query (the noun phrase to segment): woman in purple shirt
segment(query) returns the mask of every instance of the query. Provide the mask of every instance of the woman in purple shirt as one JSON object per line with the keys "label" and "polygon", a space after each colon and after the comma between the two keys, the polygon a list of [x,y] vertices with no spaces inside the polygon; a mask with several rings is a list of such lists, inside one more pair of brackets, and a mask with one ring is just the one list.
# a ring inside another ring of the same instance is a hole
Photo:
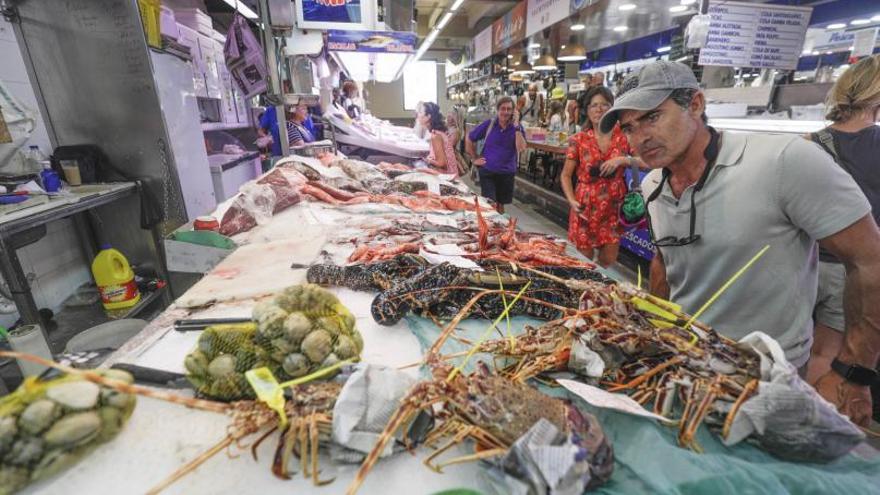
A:
{"label": "woman in purple shirt", "polygon": [[[501,97],[496,104],[497,117],[483,122],[472,130],[467,136],[466,145],[467,154],[478,168],[481,190],[481,195],[495,202],[498,213],[504,213],[504,205],[513,202],[514,179],[519,154],[527,148],[523,129],[519,122],[519,115],[514,109],[514,101],[509,97]],[[477,158],[474,142],[485,140],[481,156]]]}

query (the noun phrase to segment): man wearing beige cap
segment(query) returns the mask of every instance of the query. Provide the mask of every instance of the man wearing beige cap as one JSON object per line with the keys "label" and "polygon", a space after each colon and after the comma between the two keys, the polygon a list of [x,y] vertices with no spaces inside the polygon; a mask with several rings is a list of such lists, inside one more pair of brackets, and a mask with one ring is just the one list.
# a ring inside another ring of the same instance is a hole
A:
{"label": "man wearing beige cap", "polygon": [[704,96],[691,70],[683,64],[661,61],[645,66],[635,78],[624,83],[624,92],[599,123],[603,132],[609,132],[618,121],[636,154],[653,169],[642,184],[648,207],[648,224],[657,252],[651,267],[651,292],[682,304],[685,310],[693,313],[740,268],[767,244],[770,249],[700,317],[728,337],[738,339],[753,331],[763,331],[778,340],[791,364],[803,370],[809,357],[813,328],[812,315],[818,284],[816,240],[846,264],[845,342],[832,370],[817,381],[817,390],[857,424],[868,424],[871,414],[870,384],[878,378],[874,368],[880,357],[880,232],[872,216],[870,205],[851,177],[817,146],[799,136],[719,132],[707,125]]}

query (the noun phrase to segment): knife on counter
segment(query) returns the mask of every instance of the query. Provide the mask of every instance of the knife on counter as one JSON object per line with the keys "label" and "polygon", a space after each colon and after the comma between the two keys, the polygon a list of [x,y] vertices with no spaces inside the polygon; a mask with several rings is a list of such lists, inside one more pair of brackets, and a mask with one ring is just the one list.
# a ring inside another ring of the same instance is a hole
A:
{"label": "knife on counter", "polygon": [[173,324],[174,330],[181,332],[196,331],[200,331],[210,326],[215,325],[227,324],[246,323],[253,320],[249,317],[239,317],[235,318],[220,318],[198,319],[185,319],[175,320]]}
{"label": "knife on counter", "polygon": [[111,369],[116,369],[128,372],[132,375],[136,383],[175,389],[190,389],[194,388],[184,374],[153,368],[140,366],[126,363],[116,363],[111,366]]}

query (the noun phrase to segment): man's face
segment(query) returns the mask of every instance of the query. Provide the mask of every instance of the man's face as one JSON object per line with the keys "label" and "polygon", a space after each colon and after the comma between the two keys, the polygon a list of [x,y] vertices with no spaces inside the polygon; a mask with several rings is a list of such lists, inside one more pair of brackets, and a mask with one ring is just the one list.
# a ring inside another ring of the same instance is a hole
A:
{"label": "man's face", "polygon": [[688,109],[683,108],[668,98],[656,108],[648,111],[626,110],[621,112],[620,125],[635,153],[651,168],[662,168],[676,162],[688,149],[699,127],[702,110],[701,100],[699,93]]}
{"label": "man's face", "polygon": [[511,119],[513,112],[513,105],[510,103],[505,103],[498,107],[498,116],[500,121],[505,122],[509,121]]}
{"label": "man's face", "polygon": [[537,94],[537,89],[535,86],[531,86],[528,92],[531,99],[533,100],[536,98]]}

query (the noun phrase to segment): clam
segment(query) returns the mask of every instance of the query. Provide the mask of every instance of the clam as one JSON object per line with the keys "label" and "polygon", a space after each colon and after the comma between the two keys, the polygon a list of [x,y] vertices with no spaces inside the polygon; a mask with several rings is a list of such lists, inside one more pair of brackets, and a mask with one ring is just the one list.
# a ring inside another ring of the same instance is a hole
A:
{"label": "clam", "polygon": [[101,395],[101,401],[102,405],[109,406],[122,410],[127,410],[132,407],[135,401],[134,395],[122,393],[111,389],[103,389]]}
{"label": "clam", "polygon": [[12,444],[17,434],[18,430],[15,417],[11,416],[6,416],[4,417],[0,417],[0,455],[6,452]]}
{"label": "clam", "polygon": [[47,444],[51,447],[70,447],[91,441],[100,431],[102,422],[100,417],[97,412],[91,412],[77,413],[66,416],[56,422],[43,436]]}
{"label": "clam", "polygon": [[358,354],[358,350],[354,341],[346,335],[340,335],[337,339],[334,349],[334,353],[340,358],[345,359],[353,357]]}
{"label": "clam", "polygon": [[13,443],[10,451],[3,460],[13,465],[25,466],[32,463],[39,459],[42,455],[44,450],[44,441],[38,437],[21,437]]}
{"label": "clam", "polygon": [[235,372],[235,365],[236,361],[233,355],[225,354],[213,359],[208,366],[207,370],[209,375],[215,378],[220,378]]}
{"label": "clam", "polygon": [[287,339],[298,346],[311,330],[312,322],[301,312],[294,312],[289,314],[284,323],[284,328]]}
{"label": "clam", "polygon": [[55,402],[46,399],[42,399],[34,402],[27,406],[22,412],[19,417],[18,424],[21,429],[33,435],[37,435],[47,429],[60,414],[60,408]]}
{"label": "clam", "polygon": [[33,480],[53,475],[59,472],[74,463],[79,457],[70,452],[59,449],[55,449],[46,453],[34,469],[32,475]]}
{"label": "clam", "polygon": [[30,474],[29,470],[21,467],[7,466],[2,466],[0,469],[0,493],[13,493],[24,487],[29,482]]}
{"label": "clam", "polygon": [[99,409],[98,413],[101,419],[102,427],[100,435],[102,440],[108,440],[117,434],[121,429],[125,421],[125,417],[123,413],[119,408],[113,407],[103,407]]}
{"label": "clam", "polygon": [[129,384],[133,384],[134,380],[133,376],[128,372],[122,370],[116,369],[106,369],[104,370],[100,370],[100,374],[105,377],[111,379],[120,381]]}
{"label": "clam", "polygon": [[55,385],[47,389],[46,396],[68,410],[77,411],[92,409],[97,405],[100,392],[100,387],[92,382],[84,381],[75,381]]}
{"label": "clam", "polygon": [[295,353],[287,356],[282,363],[282,367],[287,374],[294,378],[303,376],[309,371],[309,361],[303,354]]}
{"label": "clam", "polygon": [[197,350],[187,355],[184,361],[184,365],[187,371],[194,375],[202,375],[207,372],[208,362],[207,358],[201,350]]}
{"label": "clam", "polygon": [[318,329],[312,332],[303,340],[301,347],[303,352],[311,362],[316,363],[322,362],[332,350],[332,337],[327,331]]}

